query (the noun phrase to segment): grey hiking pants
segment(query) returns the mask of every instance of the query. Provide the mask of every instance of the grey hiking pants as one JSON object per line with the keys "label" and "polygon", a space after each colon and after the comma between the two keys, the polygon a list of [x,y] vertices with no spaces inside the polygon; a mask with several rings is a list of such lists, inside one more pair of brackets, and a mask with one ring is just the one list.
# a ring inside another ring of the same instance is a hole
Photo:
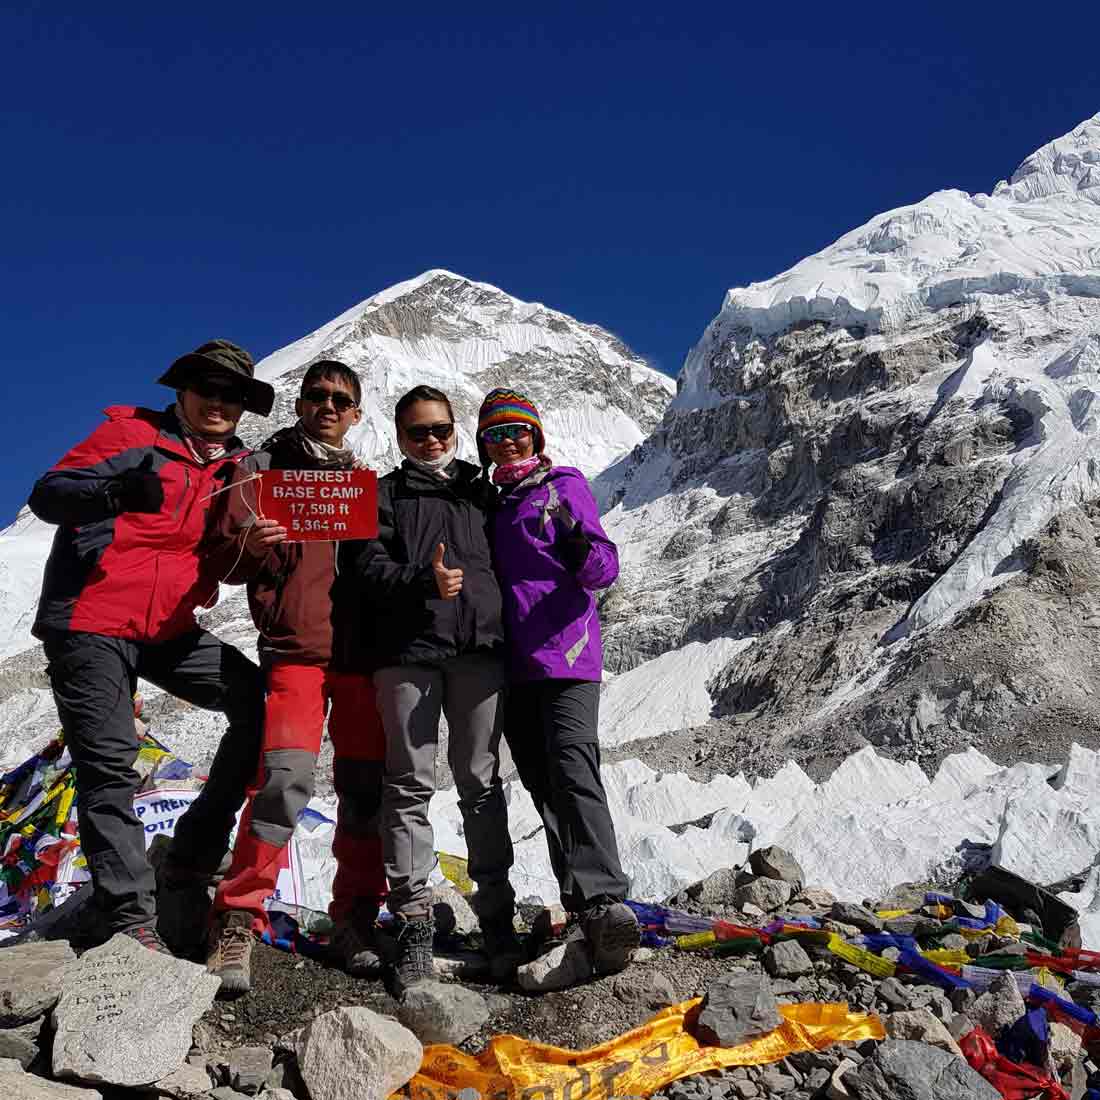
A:
{"label": "grey hiking pants", "polygon": [[428,878],[435,863],[434,838],[428,815],[429,802],[436,789],[436,755],[441,711],[446,715],[449,729],[448,760],[457,790],[468,850],[468,873],[478,888],[473,904],[481,919],[512,912],[514,894],[507,876],[514,860],[499,769],[504,677],[502,662],[487,654],[472,654],[449,659],[438,666],[415,665],[386,667],[374,673],[378,707],[386,737],[385,778],[383,798],[383,846],[391,912],[413,918],[428,913],[432,901]]}
{"label": "grey hiking pants", "polygon": [[512,684],[509,691],[505,725],[505,737],[522,784],[527,789],[543,821],[551,864],[560,887],[561,902],[567,910],[578,914],[599,901],[624,901],[630,882],[622,870],[615,833],[600,773],[600,754],[597,736],[600,683],[584,681],[552,679]]}
{"label": "grey hiking pants", "polygon": [[179,860],[198,870],[214,872],[228,848],[229,836],[249,782],[256,772],[261,741],[264,689],[260,668],[237,650],[201,629],[166,642],[151,644],[91,633],[55,632],[44,640],[50,680],[66,741],[75,766],[77,806],[81,843],[94,883],[94,902],[111,932],[155,920],[155,877],[146,856],[145,831],[132,806],[141,781],[133,766],[138,750],[132,700],[139,675],[196,707],[223,712],[229,721],[202,791],[176,823],[173,850]]}

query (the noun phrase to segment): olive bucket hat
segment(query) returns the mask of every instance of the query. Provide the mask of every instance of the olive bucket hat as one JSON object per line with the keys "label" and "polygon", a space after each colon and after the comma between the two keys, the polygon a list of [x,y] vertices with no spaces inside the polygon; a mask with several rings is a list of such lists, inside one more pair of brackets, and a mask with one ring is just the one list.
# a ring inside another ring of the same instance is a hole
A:
{"label": "olive bucket hat", "polygon": [[245,409],[266,417],[272,409],[275,393],[271,385],[254,377],[254,362],[248,352],[228,340],[216,339],[203,344],[197,348],[174,361],[166,372],[158,379],[158,383],[179,391],[186,388],[188,379],[197,373],[235,376],[242,383]]}

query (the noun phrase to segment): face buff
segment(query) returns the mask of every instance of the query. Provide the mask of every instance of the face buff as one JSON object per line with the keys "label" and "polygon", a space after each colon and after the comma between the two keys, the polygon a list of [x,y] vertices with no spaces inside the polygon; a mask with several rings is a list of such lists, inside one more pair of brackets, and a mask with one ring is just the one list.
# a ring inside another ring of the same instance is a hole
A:
{"label": "face buff", "polygon": [[457,433],[452,433],[447,449],[441,455],[434,459],[421,459],[410,453],[399,440],[399,446],[404,457],[416,468],[428,474],[443,480],[450,480],[450,476],[446,471],[447,467],[455,460],[457,448]]}
{"label": "face buff", "polygon": [[202,465],[223,458],[226,453],[226,443],[235,435],[235,427],[219,434],[200,433],[187,419],[181,401],[177,399],[174,409],[185,442],[195,459]]}
{"label": "face buff", "polygon": [[296,439],[303,451],[323,468],[344,468],[360,466],[361,464],[354,450],[348,446],[338,447],[310,437],[300,419],[293,427]]}
{"label": "face buff", "polygon": [[539,468],[549,468],[552,464],[549,458],[543,454],[537,454],[524,459],[501,465],[495,467],[492,477],[494,484],[501,485],[517,484]]}

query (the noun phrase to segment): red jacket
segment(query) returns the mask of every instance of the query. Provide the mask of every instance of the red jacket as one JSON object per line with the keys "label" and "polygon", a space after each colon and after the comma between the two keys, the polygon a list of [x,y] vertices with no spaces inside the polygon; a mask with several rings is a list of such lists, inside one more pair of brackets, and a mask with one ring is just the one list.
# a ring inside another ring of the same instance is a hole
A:
{"label": "red jacket", "polygon": [[[166,641],[196,628],[193,611],[215,599],[219,581],[232,565],[208,538],[207,515],[213,505],[209,495],[226,483],[239,459],[248,453],[236,437],[230,441],[227,458],[204,465],[196,460],[183,439],[174,412],[114,405],[105,411],[108,420],[64,456],[57,465],[36,482],[29,501],[30,509],[42,520],[59,525],[47,564],[33,633],[41,639],[50,631],[88,632],[150,642]],[[139,466],[148,455],[164,489],[164,501],[159,513],[116,513],[105,488],[110,479]]]}

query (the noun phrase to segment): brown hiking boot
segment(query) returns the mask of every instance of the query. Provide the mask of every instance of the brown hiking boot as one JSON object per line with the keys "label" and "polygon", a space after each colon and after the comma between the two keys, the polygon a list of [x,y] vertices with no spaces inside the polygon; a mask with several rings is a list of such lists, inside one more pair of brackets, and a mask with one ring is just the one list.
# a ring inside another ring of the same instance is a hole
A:
{"label": "brown hiking boot", "polygon": [[207,970],[221,979],[221,987],[218,995],[224,998],[237,997],[250,992],[250,958],[253,945],[252,917],[250,913],[238,910],[228,910],[217,915],[211,927],[208,941]]}
{"label": "brown hiking boot", "polygon": [[155,926],[151,924],[141,924],[122,929],[123,934],[133,939],[142,946],[155,952],[171,956],[172,953],[161,938]]}

